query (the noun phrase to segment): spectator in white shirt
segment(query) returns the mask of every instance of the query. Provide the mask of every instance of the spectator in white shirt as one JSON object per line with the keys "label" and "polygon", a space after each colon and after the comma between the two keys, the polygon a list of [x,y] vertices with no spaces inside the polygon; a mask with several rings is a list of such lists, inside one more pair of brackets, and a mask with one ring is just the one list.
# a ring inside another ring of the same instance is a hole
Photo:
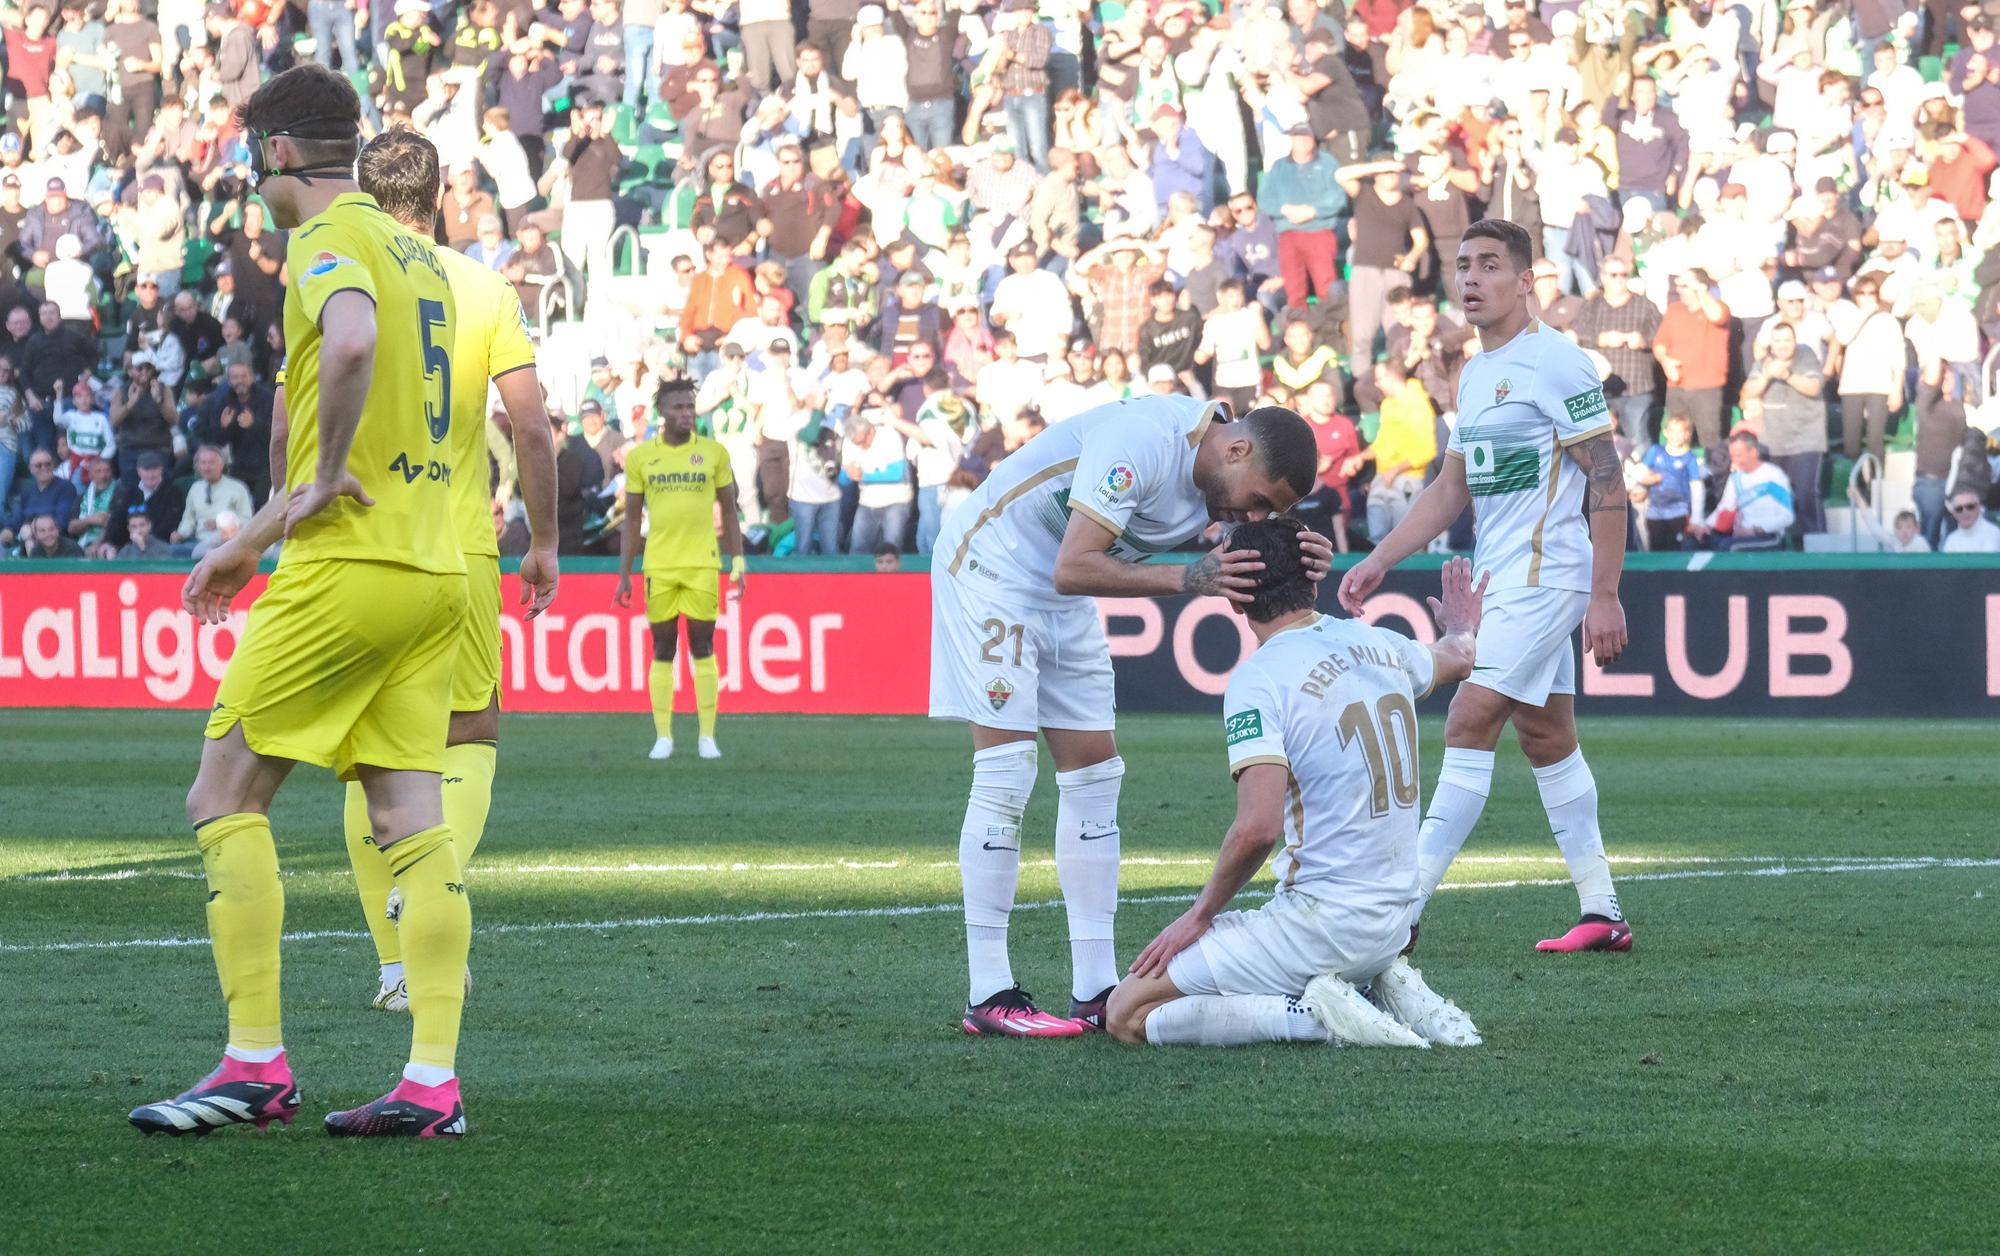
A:
{"label": "spectator in white shirt", "polygon": [[989,311],[990,322],[1015,332],[1021,356],[1048,361],[1060,360],[1073,323],[1071,297],[1063,280],[1053,272],[1040,268],[1038,252],[1032,243],[1017,244],[1008,254],[1009,273],[995,288]]}
{"label": "spectator in white shirt", "polygon": [[2000,553],[2000,528],[1985,518],[1981,501],[1977,494],[1969,491],[1961,491],[1953,496],[1949,504],[1949,510],[1956,527],[1943,538],[1941,549],[1943,553]]}
{"label": "spectator in white shirt", "polygon": [[845,472],[859,487],[858,503],[850,534],[849,554],[872,554],[878,543],[894,544],[900,551],[914,503],[906,439],[891,419],[896,407],[877,393],[874,404],[848,423],[841,457]]}
{"label": "spectator in white shirt", "polygon": [[223,450],[210,446],[204,446],[195,453],[194,462],[197,478],[187,491],[182,519],[169,539],[179,554],[201,557],[222,540],[217,531],[220,515],[232,513],[239,519],[248,519],[256,510],[248,488],[242,482],[224,474],[226,460]]}
{"label": "spectator in white shirt", "polygon": [[995,359],[981,369],[975,382],[975,394],[988,425],[1004,422],[1015,418],[1021,410],[1031,404],[1044,379],[1043,367],[1020,358],[1017,336],[1011,331],[1003,330],[996,334],[994,342]]}
{"label": "spectator in white shirt", "polygon": [[1857,490],[1850,487],[1848,494],[1850,503],[1861,526],[1883,551],[1900,554],[1931,553],[1932,547],[1922,534],[1917,513],[1912,510],[1902,510],[1896,515],[1891,529],[1884,529],[1873,510]]}
{"label": "spectator in white shirt", "polygon": [[841,66],[840,76],[854,84],[856,97],[870,119],[872,129],[879,131],[883,120],[893,111],[899,113],[908,106],[908,67],[906,46],[900,36],[886,31],[884,10],[878,5],[868,4],[861,7],[856,20],[854,40],[847,47]]}
{"label": "spectator in white shirt", "polygon": [[1795,519],[1793,488],[1782,469],[1765,460],[1756,434],[1740,429],[1729,438],[1730,473],[1717,507],[1704,522],[1688,524],[1687,533],[1716,550],[1778,549]]}

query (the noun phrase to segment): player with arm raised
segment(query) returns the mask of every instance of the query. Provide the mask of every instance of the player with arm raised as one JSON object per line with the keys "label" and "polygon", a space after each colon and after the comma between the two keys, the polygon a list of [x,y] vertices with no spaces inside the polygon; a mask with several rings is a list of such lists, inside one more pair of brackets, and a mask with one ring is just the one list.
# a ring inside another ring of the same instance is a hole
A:
{"label": "player with arm raised", "polygon": [[[363,783],[372,824],[406,901],[402,929],[411,993],[412,1050],[400,1084],[374,1102],[326,1117],[330,1134],[456,1136],[466,1131],[455,1066],[471,915],[440,789],[453,657],[466,603],[464,566],[442,477],[410,477],[400,468],[442,461],[450,425],[452,294],[432,246],[401,228],[354,185],[361,105],[352,83],[322,66],[303,65],[265,82],[238,111],[256,153],[261,195],[300,249],[286,296],[288,453],[281,513],[262,512],[261,528],[282,517],[286,549],[225,674],[207,724],[200,770],[186,800],[207,877],[209,928],[230,1024],[222,1064],[176,1098],[140,1106],[128,1118],[143,1132],[204,1132],[220,1125],[292,1120],[300,1101],[281,1039],[278,968],[284,904],[269,816],[270,804],[296,762],[311,762]],[[222,612],[256,569],[257,550],[230,544],[231,559],[197,568],[182,596],[202,614]]]}
{"label": "player with arm raised", "polygon": [[[1483,590],[1471,586],[1471,564],[1462,558],[1446,563],[1440,598],[1430,600],[1444,634],[1431,646],[1355,620],[1326,619],[1314,610],[1316,588],[1302,566],[1297,521],[1280,518],[1238,529],[1237,542],[1263,553],[1267,565],[1244,613],[1259,648],[1233,673],[1226,691],[1224,729],[1238,806],[1211,877],[1192,907],[1145,947],[1109,1001],[1108,1028],[1122,1042],[1226,1046],[1273,1040],[1393,1046],[1479,1045],[1477,1031],[1465,1014],[1430,990],[1399,953],[1420,905],[1418,855],[1420,764],[1415,704],[1436,685],[1456,683],[1471,673]],[[1225,910],[1268,858],[1279,881],[1272,898],[1256,911]],[[1372,982],[1375,1004],[1356,987]]]}
{"label": "player with arm raised", "polygon": [[[498,274],[454,249],[436,249],[459,312],[451,358],[454,386],[447,460],[453,521],[468,570],[468,606],[452,671],[451,715],[444,760],[442,801],[462,865],[468,865],[484,833],[490,807],[499,735],[502,595],[486,441],[488,381],[496,388],[512,423],[531,543],[520,564],[521,600],[534,619],[554,600],[558,584],[555,457],[533,346],[515,288]],[[343,816],[346,843],[365,920],[378,955],[379,985],[372,1006],[389,1011],[408,1010],[408,997],[395,918],[401,907],[388,861],[376,845],[362,789],[350,783]],[[437,151],[429,140],[405,127],[381,133],[363,148],[357,166],[359,186],[405,229],[429,241],[443,190]]]}
{"label": "player with arm raised", "polygon": [[1478,639],[1478,666],[1453,699],[1446,725],[1447,752],[1421,833],[1423,892],[1428,899],[1476,823],[1488,795],[1497,741],[1509,721],[1533,769],[1552,829],[1579,892],[1582,921],[1564,935],[1539,942],[1542,952],[1629,951],[1633,935],[1616,898],[1599,826],[1596,785],[1579,749],[1575,727],[1573,633],[1582,625],[1583,647],[1603,666],[1618,658],[1628,639],[1618,589],[1627,529],[1625,488],[1610,416],[1595,368],[1581,349],[1534,318],[1529,305],[1531,252],[1527,233],[1510,222],[1487,218],[1467,228],[1455,268],[1466,320],[1479,332],[1481,350],[1460,373],[1457,422],[1443,470],[1379,547],[1347,572],[1340,585],[1340,602],[1355,615],[1389,570],[1444,530],[1470,502],[1478,519],[1475,568],[1492,581]]}
{"label": "player with arm raised", "polygon": [[[630,607],[632,569],[642,547],[645,602],[654,649],[648,684],[657,738],[648,758],[664,761],[673,753],[671,726],[676,680],[675,657],[680,621],[685,616],[696,701],[699,757],[708,761],[722,757],[715,739],[719,683],[713,640],[720,609],[716,518],[719,513],[736,598],[745,585],[745,563],[734,468],[726,448],[718,440],[696,433],[696,383],[688,378],[662,383],[655,398],[656,438],[628,449],[619,579],[613,598],[618,607]],[[642,543],[641,521],[648,527]]]}
{"label": "player with arm raised", "polygon": [[[962,1027],[972,1034],[1062,1038],[1102,1028],[1103,1002],[1118,979],[1112,942],[1119,866],[1118,802],[1124,767],[1115,744],[1113,670],[1094,597],[1151,597],[1186,593],[1246,600],[1261,563],[1226,540],[1191,566],[1144,566],[1142,560],[1197,538],[1212,521],[1241,524],[1287,510],[1314,485],[1318,455],[1310,425],[1290,410],[1263,406],[1234,421],[1226,405],[1179,396],[1150,396],[1106,404],[1048,428],[1010,456],[945,519],[932,557],[931,715],[971,724],[974,773],[959,842],[969,960],[969,995]],[[1058,773],[1056,864],[1068,915],[1074,974],[1070,1017],[1041,1012],[1014,980],[1008,950],[1008,924],[1020,872],[1021,821],[1038,773],[1037,731],[1046,738]],[[1328,569],[1332,546],[1312,536],[1307,553],[1317,575]]]}

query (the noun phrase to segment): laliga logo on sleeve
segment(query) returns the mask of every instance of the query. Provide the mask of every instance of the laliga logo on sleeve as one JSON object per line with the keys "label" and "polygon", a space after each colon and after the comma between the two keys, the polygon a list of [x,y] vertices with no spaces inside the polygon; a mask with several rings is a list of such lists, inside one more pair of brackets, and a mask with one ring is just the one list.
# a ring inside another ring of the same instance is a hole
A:
{"label": "laliga logo on sleeve", "polygon": [[1121,462],[1113,465],[1107,473],[1102,486],[1104,492],[1111,497],[1121,496],[1130,490],[1136,483],[1136,472],[1130,464]]}

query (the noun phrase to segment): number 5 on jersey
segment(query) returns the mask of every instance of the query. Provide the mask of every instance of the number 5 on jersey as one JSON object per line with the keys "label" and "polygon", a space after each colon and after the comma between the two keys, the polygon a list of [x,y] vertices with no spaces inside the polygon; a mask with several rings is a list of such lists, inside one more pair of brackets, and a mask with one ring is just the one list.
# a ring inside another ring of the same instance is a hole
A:
{"label": "number 5 on jersey", "polygon": [[425,377],[427,382],[435,380],[439,392],[435,408],[427,397],[425,404],[426,416],[430,437],[434,443],[443,443],[449,431],[451,411],[451,364],[446,346],[436,342],[434,330],[446,330],[448,321],[444,303],[435,300],[419,299],[418,308]]}

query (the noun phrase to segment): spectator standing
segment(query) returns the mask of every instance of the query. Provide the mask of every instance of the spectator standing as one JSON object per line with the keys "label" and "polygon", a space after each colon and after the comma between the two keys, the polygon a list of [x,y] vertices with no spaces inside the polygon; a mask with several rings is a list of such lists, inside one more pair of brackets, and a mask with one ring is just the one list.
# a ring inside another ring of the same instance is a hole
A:
{"label": "spectator standing", "polygon": [[[109,413],[119,449],[124,478],[128,483],[151,456],[167,463],[174,454],[173,430],[177,410],[171,389],[159,378],[159,370],[151,355],[144,352],[133,357],[125,381],[113,389]],[[154,522],[164,524],[159,533],[164,537],[178,518],[172,520],[158,519]]]}
{"label": "spectator standing", "polygon": [[[840,76],[854,85],[854,95],[868,117],[870,131],[880,133],[883,123],[892,113],[899,116],[908,104],[908,62],[906,49],[900,36],[887,32],[885,12],[878,4],[862,5],[855,23],[855,33],[840,63]],[[789,9],[788,5],[786,21],[789,30]]]}
{"label": "spectator standing", "polygon": [[1095,299],[1099,310],[1095,341],[1103,351],[1125,354],[1139,350],[1141,329],[1148,313],[1149,295],[1165,275],[1166,262],[1156,249],[1144,241],[1127,239],[1104,242],[1077,260],[1073,272]]}
{"label": "spectator standing", "polygon": [[1260,209],[1274,220],[1278,236],[1280,265],[1287,302],[1293,306],[1305,306],[1309,296],[1317,296],[1323,306],[1330,300],[1337,272],[1338,243],[1334,229],[1342,198],[1335,160],[1321,151],[1309,124],[1299,123],[1288,130],[1290,153],[1268,166],[1257,197]]}
{"label": "spectator standing", "polygon": [[562,218],[563,249],[570,262],[593,277],[609,274],[610,236],[617,223],[613,196],[624,159],[621,149],[610,136],[604,105],[593,102],[584,105],[563,153],[571,189]]}
{"label": "spectator standing", "polygon": [[807,40],[836,66],[840,63],[852,38],[863,0],[808,0]]}
{"label": "spectator standing", "polygon": [[[37,156],[46,152],[54,135],[59,117],[49,91],[57,53],[57,38],[50,31],[51,9],[38,5],[20,11],[18,22],[6,25],[4,45],[6,70],[5,85],[10,101],[24,104],[29,139]],[[112,0],[114,9],[132,0]]]}
{"label": "spectator standing", "polygon": [[272,387],[257,380],[249,364],[232,363],[225,372],[226,385],[204,399],[193,427],[193,438],[196,444],[224,449],[230,474],[245,484],[256,504],[268,499],[272,487],[269,457],[275,399]]}
{"label": "spectator standing", "polygon": [[1262,378],[1261,355],[1270,351],[1272,339],[1261,307],[1248,302],[1243,282],[1235,279],[1226,281],[1217,289],[1218,303],[1214,312],[1205,319],[1194,357],[1196,364],[1212,365],[1215,395],[1229,402],[1236,414],[1244,414],[1253,406]]}
{"label": "spectator standing", "polygon": [[[55,420],[70,450],[70,466],[65,470],[80,484],[82,466],[92,460],[110,460],[116,455],[116,439],[107,414],[99,403],[95,381],[87,377],[77,381],[71,388],[66,403],[57,405]],[[10,367],[0,369],[10,372]]]}
{"label": "spectator standing", "polygon": [[1659,105],[1657,84],[1649,75],[1639,74],[1630,83],[1630,106],[1617,112],[1617,146],[1620,195],[1645,199],[1655,212],[1663,212],[1675,207],[1688,168],[1689,144],[1687,133],[1673,110]]}
{"label": "spectator standing", "polygon": [[1362,450],[1355,424],[1336,409],[1337,395],[1333,378],[1317,379],[1298,393],[1297,410],[1312,426],[1318,453],[1318,474],[1316,490],[1294,508],[1302,518],[1322,517],[1338,552],[1349,552],[1348,518],[1349,510],[1349,464]]}
{"label": "spectator standing", "polygon": [[1694,426],[1687,414],[1668,412],[1662,423],[1661,441],[1645,449],[1636,483],[1645,489],[1644,521],[1646,549],[1657,552],[1681,549],[1690,519],[1704,519],[1707,483],[1702,451],[1693,447]]}
{"label": "spectator standing", "polygon": [[948,23],[943,18],[941,0],[918,0],[906,11],[895,12],[896,32],[904,45],[907,64],[906,91],[908,102],[905,117],[917,145],[927,151],[951,146],[957,139],[956,113],[958,90],[954,50],[959,32],[955,13]]}
{"label": "spectator standing", "polygon": [[1382,330],[1388,292],[1407,288],[1429,249],[1430,240],[1421,215],[1404,188],[1405,178],[1400,163],[1386,160],[1345,167],[1338,171],[1339,181],[1351,199],[1353,212],[1349,228],[1351,242],[1348,299],[1350,370],[1361,378],[1374,356],[1374,341]]}
{"label": "spectator standing", "polygon": [[1413,500],[1422,487],[1427,468],[1437,456],[1436,412],[1429,394],[1398,358],[1392,356],[1374,365],[1374,381],[1382,396],[1379,427],[1369,446],[1348,459],[1342,470],[1349,479],[1370,463],[1376,467],[1367,498],[1367,529],[1370,542],[1378,545],[1407,513]]}
{"label": "spectator standing", "polygon": [[96,368],[98,356],[95,342],[63,323],[59,306],[46,300],[39,306],[39,326],[27,343],[22,360],[22,376],[32,424],[31,441],[35,448],[54,449],[53,407],[73,382],[86,376]]}
{"label": "spectator standing", "polygon": [[842,452],[843,470],[861,488],[847,549],[848,554],[872,554],[878,542],[900,546],[911,519],[914,496],[911,486],[907,442],[892,420],[893,407],[874,407],[848,420],[846,440]]}
{"label": "spectator standing", "polygon": [[1027,155],[1037,172],[1047,172],[1050,135],[1050,119],[1047,92],[1049,85],[1048,65],[1054,47],[1052,31],[1036,16],[1035,0],[1003,0],[996,29],[998,46],[987,63],[998,76],[1007,129],[1018,150]]}
{"label": "spectator standing", "polygon": [[[0,511],[4,511],[13,483],[19,459],[31,446],[29,409],[23,392],[16,382],[16,370],[13,358],[0,353]],[[14,314],[24,315],[25,311],[15,310]]]}
{"label": "spectator standing", "polygon": [[106,116],[105,139],[107,151],[116,152],[133,147],[150,132],[161,97],[161,78],[163,69],[159,26],[142,16],[138,0],[110,0],[107,9],[105,40],[117,56],[115,104],[111,105]]}
{"label": "spectator standing", "polygon": [[1838,372],[1842,410],[1843,448],[1849,460],[1860,457],[1864,444],[1879,466],[1884,458],[1888,416],[1902,409],[1907,354],[1902,326],[1882,301],[1882,280],[1876,273],[1864,272],[1853,284],[1853,310],[1835,318],[1831,369]]}
{"label": "spectator standing", "polygon": [[1661,323],[1661,314],[1651,301],[1632,288],[1632,262],[1616,255],[1606,260],[1600,272],[1601,290],[1589,297],[1578,312],[1574,329],[1580,345],[1605,357],[1610,369],[1604,388],[1613,410],[1618,414],[1622,432],[1634,448],[1643,450],[1652,444],[1650,414],[1656,396],[1654,375],[1657,365],[1651,351]]}
{"label": "spectator standing", "polygon": [[680,325],[682,350],[690,356],[690,370],[698,379],[714,368],[716,350],[734,325],[754,311],[755,285],[748,271],[735,264],[733,252],[725,241],[711,240],[705,247],[706,268],[690,281],[689,294]]}
{"label": "spectator standing", "polygon": [[792,20],[792,7],[788,0],[740,0],[738,22],[744,52],[746,81],[756,92],[767,92],[792,80],[797,72],[796,51]]}
{"label": "spectator standing", "polygon": [[[261,81],[259,52],[255,31],[237,17],[235,10],[228,3],[212,3],[206,10],[205,23],[206,31],[213,41],[215,74],[218,89],[232,109],[246,102]],[[418,0],[398,0],[395,9],[400,21],[405,6],[413,4],[427,13],[427,7]]]}
{"label": "spectator standing", "polygon": [[1651,347],[1666,379],[1665,405],[1668,412],[1688,414],[1694,424],[1698,443],[1706,450],[1711,475],[1720,471],[1726,454],[1723,443],[1724,390],[1729,374],[1730,317],[1728,308],[1711,292],[1707,273],[1695,268],[1677,276],[1674,281],[1675,299],[1663,314]]}
{"label": "spectator standing", "polygon": [[995,287],[988,315],[995,326],[1014,332],[1022,357],[1050,361],[1060,360],[1074,323],[1070,295],[1060,276],[1041,268],[1035,245],[1025,241],[1014,246],[1008,253],[1009,274]]}
{"label": "spectator standing", "polygon": [[1774,325],[1767,346],[1740,391],[1747,423],[1755,409],[1764,446],[1793,487],[1797,530],[1803,534],[1825,531],[1821,484],[1828,437],[1824,384],[1820,363],[1810,350],[1798,345],[1796,333],[1785,324]]}

